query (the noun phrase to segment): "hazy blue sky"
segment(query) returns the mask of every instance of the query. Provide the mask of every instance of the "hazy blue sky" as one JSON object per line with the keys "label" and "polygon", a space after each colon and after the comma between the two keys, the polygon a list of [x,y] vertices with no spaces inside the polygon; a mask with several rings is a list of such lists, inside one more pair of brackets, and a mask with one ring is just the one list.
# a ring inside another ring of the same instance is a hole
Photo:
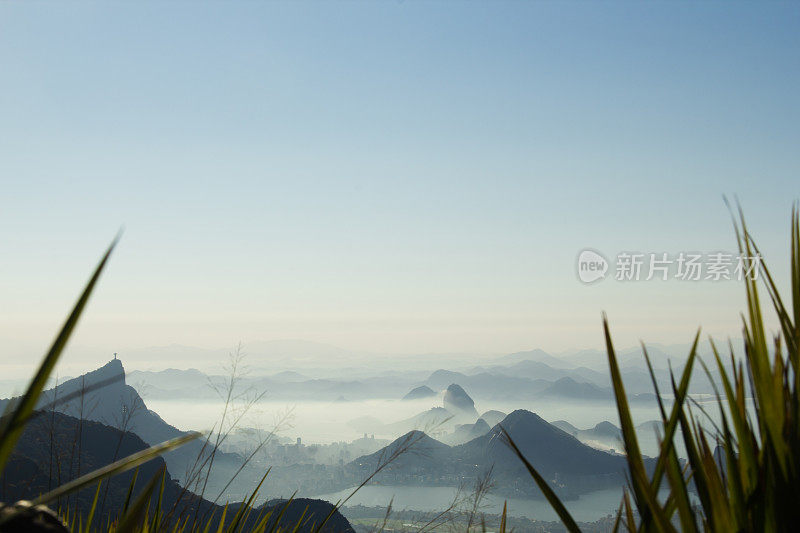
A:
{"label": "hazy blue sky", "polygon": [[688,341],[699,324],[715,335],[737,334],[743,292],[737,283],[616,282],[584,286],[575,278],[575,255],[587,245],[611,255],[623,250],[664,252],[734,250],[735,244],[722,194],[738,194],[767,255],[785,262],[789,211],[800,190],[800,5],[775,3],[456,3],[378,2],[318,3],[90,3],[2,2],[0,14],[0,355],[7,364],[45,348],[104,248],[122,224],[127,229],[74,344],[110,352],[173,343],[214,347],[245,341],[299,338],[376,352],[502,352],[537,347],[555,351],[599,345],[601,310],[609,312],[619,343]]}

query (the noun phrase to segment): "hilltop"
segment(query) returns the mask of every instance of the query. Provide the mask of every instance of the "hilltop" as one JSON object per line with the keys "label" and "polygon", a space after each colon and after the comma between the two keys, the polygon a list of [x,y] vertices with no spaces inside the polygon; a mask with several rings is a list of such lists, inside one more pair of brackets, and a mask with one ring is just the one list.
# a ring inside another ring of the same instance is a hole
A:
{"label": "hilltop", "polygon": [[574,437],[529,411],[517,409],[488,431],[460,445],[449,446],[419,432],[410,432],[378,452],[357,459],[348,465],[352,470],[365,472],[374,467],[379,459],[386,457],[409,441],[415,439],[419,442],[389,466],[374,479],[381,484],[409,484],[431,486],[456,484],[465,480],[474,479],[492,469],[498,493],[508,496],[540,496],[521,462],[499,437],[503,429],[510,435],[527,458],[553,485],[558,492],[568,497],[624,483],[625,458],[587,446]]}
{"label": "hilltop", "polygon": [[402,399],[405,400],[412,400],[428,398],[436,396],[436,392],[429,387],[425,385],[421,385],[413,389],[405,395]]}

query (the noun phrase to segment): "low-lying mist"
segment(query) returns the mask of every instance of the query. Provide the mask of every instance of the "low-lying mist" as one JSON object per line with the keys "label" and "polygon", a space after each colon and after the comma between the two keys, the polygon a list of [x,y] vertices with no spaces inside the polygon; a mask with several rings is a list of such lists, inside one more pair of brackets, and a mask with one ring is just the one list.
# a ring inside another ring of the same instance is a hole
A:
{"label": "low-lying mist", "polygon": [[[441,399],[437,397],[423,400],[389,400],[379,399],[356,401],[325,402],[305,401],[291,403],[267,400],[256,403],[242,419],[239,426],[271,431],[281,420],[285,422],[278,428],[277,435],[294,439],[300,437],[305,444],[326,444],[343,441],[348,442],[361,437],[366,433],[381,439],[395,439],[407,431],[407,425],[398,424],[434,407],[441,407]],[[541,401],[533,403],[523,402],[495,402],[476,399],[476,408],[480,414],[493,409],[507,414],[517,409],[530,410],[550,422],[563,420],[580,429],[590,428],[605,420],[618,425],[616,408],[612,401]],[[224,408],[223,401],[152,400],[147,402],[149,408],[157,412],[166,422],[185,430],[210,430],[218,421]],[[659,418],[657,406],[650,403],[632,407],[632,413],[637,425]],[[435,428],[419,427],[415,429],[428,429],[435,433]]]}

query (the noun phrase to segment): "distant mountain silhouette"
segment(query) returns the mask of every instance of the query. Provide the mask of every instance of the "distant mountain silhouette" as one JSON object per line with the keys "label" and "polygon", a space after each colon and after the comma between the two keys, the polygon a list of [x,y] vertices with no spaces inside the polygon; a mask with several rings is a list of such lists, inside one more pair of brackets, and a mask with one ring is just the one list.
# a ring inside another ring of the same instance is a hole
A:
{"label": "distant mountain silhouette", "polygon": [[465,424],[457,425],[453,433],[442,438],[442,441],[452,446],[465,443],[485,434],[489,432],[492,429],[484,419],[480,418],[475,424]]}
{"label": "distant mountain silhouette", "polygon": [[[361,399],[376,398],[392,398],[399,397],[418,383],[418,376],[409,377],[404,374],[374,376],[355,379],[349,375],[338,378],[315,379],[290,370],[270,375],[249,375],[240,377],[239,382],[241,389],[249,388],[255,391],[269,391],[271,397],[286,400],[333,400],[342,395],[353,401]],[[195,370],[184,371],[170,369],[162,371],[132,371],[127,382],[150,398],[161,400],[189,400],[193,399],[218,400],[218,395],[211,384],[219,384],[227,381],[227,376],[207,375]]]}
{"label": "distant mountain silhouette", "polygon": [[636,429],[660,429],[663,427],[661,421],[655,420],[651,420],[641,423],[636,426]]}
{"label": "distant mountain silhouette", "polygon": [[366,472],[370,473],[380,464],[400,450],[408,448],[407,452],[399,454],[385,469],[384,477],[388,474],[395,472],[413,472],[435,469],[444,461],[448,459],[451,451],[450,447],[420,431],[414,430],[405,434],[377,452],[355,459],[351,464]]}
{"label": "distant mountain silhouette", "polygon": [[513,439],[529,461],[545,476],[552,476],[559,473],[559,477],[569,476],[578,478],[588,476],[623,472],[626,466],[625,459],[592,448],[585,445],[575,438],[547,422],[537,415],[525,410],[517,410],[508,415],[500,425],[494,427],[488,434],[462,445],[463,451],[461,455],[467,461],[477,460],[480,456],[493,460],[496,470],[521,471],[521,464],[508,447],[502,444],[498,438],[501,432],[501,426]]}
{"label": "distant mountain silhouette", "polygon": [[568,422],[563,420],[558,420],[551,423],[552,425],[571,435],[576,436],[580,430],[576,427]]}
{"label": "distant mountain silhouette", "polygon": [[573,366],[570,362],[564,359],[553,356],[540,349],[536,349],[528,351],[518,352],[506,355],[501,358],[501,361],[507,364],[526,360],[544,363],[549,366],[555,368],[572,368]]}
{"label": "distant mountain silhouette", "polygon": [[436,391],[443,389],[452,383],[456,383],[465,389],[470,391],[470,395],[478,398],[490,400],[530,400],[538,398],[539,393],[552,385],[552,381],[507,375],[499,373],[482,372],[474,375],[466,375],[461,373],[442,370],[437,370],[423,383]]}
{"label": "distant mountain silhouette", "polygon": [[447,387],[443,399],[443,404],[444,408],[459,417],[468,417],[474,420],[479,416],[473,400],[460,385],[453,383]]}
{"label": "distant mountain silhouette", "polygon": [[[648,355],[655,369],[668,369],[668,361],[672,361],[673,366],[678,366],[683,364],[688,356],[690,349],[690,345],[669,347],[647,344]],[[606,350],[588,349],[574,352],[564,357],[565,361],[575,366],[585,366],[602,372],[608,369],[608,360]],[[616,354],[619,365],[623,369],[637,368],[645,370],[646,366],[641,347],[636,347],[617,350]]]}
{"label": "distant mountain silhouette", "polygon": [[[376,476],[376,482],[388,484],[445,485],[475,478],[492,468],[498,492],[508,495],[540,496],[538,490],[521,462],[502,441],[500,434],[505,429],[528,459],[551,483],[560,494],[569,497],[606,487],[618,486],[625,480],[626,464],[624,457],[607,453],[590,447],[529,411],[517,410],[508,415],[502,422],[486,433],[463,444],[451,447],[426,436],[421,441],[423,450],[418,454],[409,451],[410,458],[401,457],[387,471]],[[397,447],[406,436],[378,452],[354,461],[348,467],[364,473],[380,457],[385,457],[392,452],[391,446]],[[653,460],[647,459],[646,464],[651,468]]]}
{"label": "distant mountain silhouette", "polygon": [[[55,402],[57,411],[78,418],[96,421],[110,426],[133,431],[146,442],[152,445],[180,436],[186,433],[168,424],[156,413],[148,409],[136,390],[126,384],[124,368],[120,360],[114,359],[98,369],[61,383],[56,387],[43,392],[38,405],[44,407]],[[0,400],[0,409],[4,408],[10,400]]]}
{"label": "distant mountain silhouette", "polygon": [[272,375],[268,377],[273,380],[277,380],[287,382],[301,382],[309,380],[310,378],[304,375],[294,371],[283,371]]}
{"label": "distant mountain silhouette", "polygon": [[208,387],[209,376],[197,369],[191,368],[185,370],[169,368],[161,371],[132,371],[126,374],[126,381],[135,384],[140,382],[144,382],[150,387],[154,387],[165,390],[177,390],[189,387]]}
{"label": "distant mountain silhouette", "polygon": [[541,397],[552,397],[565,398],[577,400],[609,400],[613,398],[613,393],[610,388],[602,388],[589,383],[580,383],[569,377],[559,379],[541,393]]}
{"label": "distant mountain silhouette", "polygon": [[534,379],[541,379],[549,381],[553,381],[565,377],[569,377],[574,375],[571,370],[562,368],[555,368],[543,362],[530,360],[523,360],[507,366],[494,366],[486,369],[487,372],[492,373],[523,378]]}
{"label": "distant mountain silhouette", "polygon": [[[435,391],[442,390],[454,382],[468,391],[471,397],[477,401],[529,401],[547,397],[568,398],[570,393],[559,390],[559,385],[553,386],[559,379],[568,378],[578,383],[588,383],[610,392],[610,384],[607,368],[600,371],[583,366],[571,368],[553,365],[534,359],[514,359],[501,358],[498,364],[474,367],[467,373],[441,369],[434,371],[420,381],[420,370],[392,371],[369,376],[362,372],[342,373],[337,377],[315,379],[290,371],[269,375],[248,375],[240,381],[241,386],[258,391],[268,390],[272,398],[290,401],[297,401],[309,399],[332,401],[342,395],[352,401],[377,398],[401,398],[415,388],[423,386]],[[207,375],[195,369],[183,370],[168,369],[161,371],[134,371],[129,374],[127,382],[148,398],[157,400],[190,399],[217,400],[217,395],[209,385],[209,381],[223,381],[225,376]],[[646,371],[637,367],[621,369],[631,401],[652,401],[650,380]],[[657,378],[663,390],[670,390],[669,375],[657,370]],[[577,394],[572,399],[600,399],[600,395],[574,389]],[[692,391],[703,392],[709,386],[700,384],[705,380],[697,380],[697,385],[693,382]]]}
{"label": "distant mountain silhouette", "polygon": [[551,423],[555,426],[569,434],[574,436],[579,440],[584,443],[594,447],[599,447],[604,449],[611,448],[618,450],[622,448],[621,439],[621,430],[612,423],[607,421],[601,422],[589,429],[579,429],[565,421],[561,420]]}
{"label": "distant mountain silhouette", "polygon": [[440,369],[432,373],[425,383],[428,387],[434,390],[441,390],[445,388],[450,384],[460,382],[468,378],[468,376],[463,373]]}
{"label": "distant mountain silhouette", "polygon": [[436,396],[436,392],[429,387],[424,385],[422,385],[413,389],[405,395],[402,399],[405,400],[412,400],[428,398]]}
{"label": "distant mountain silhouette", "polygon": [[595,425],[592,429],[593,433],[599,436],[610,438],[615,438],[621,440],[621,430],[616,426],[610,422],[604,421]]}
{"label": "distant mountain silhouette", "polygon": [[489,410],[480,415],[480,419],[483,419],[490,427],[493,427],[502,421],[507,415],[501,411],[493,410]]}

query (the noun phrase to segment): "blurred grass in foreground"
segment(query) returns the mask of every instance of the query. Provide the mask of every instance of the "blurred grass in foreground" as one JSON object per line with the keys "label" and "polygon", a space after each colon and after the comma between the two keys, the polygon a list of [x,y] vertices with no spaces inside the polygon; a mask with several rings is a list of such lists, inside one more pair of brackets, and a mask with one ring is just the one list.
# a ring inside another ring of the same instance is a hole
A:
{"label": "blurred grass in foreground", "polygon": [[[795,531],[800,523],[800,376],[800,231],[797,205],[791,213],[790,272],[791,295],[785,303],[766,263],[762,261],[758,280],[745,275],[746,311],[743,316],[744,361],[735,359],[732,346],[728,346],[729,356],[723,357],[713,340],[709,339],[723,390],[715,388],[721,423],[710,428],[696,420],[691,404],[687,403],[687,392],[693,369],[698,361],[711,381],[711,370],[695,356],[700,334],[696,338],[679,380],[672,376],[673,405],[668,410],[663,404],[646,349],[642,351],[651,376],[661,414],[660,445],[655,468],[651,473],[645,470],[607,320],[602,317],[609,365],[628,465],[628,483],[612,530],[672,532],[734,532]],[[568,530],[575,533],[579,528],[563,504],[506,433],[504,439],[521,460]],[[760,253],[740,208],[734,226],[740,253],[749,268]],[[771,334],[766,329],[758,286],[762,281],[780,325],[779,333]],[[675,444],[679,427],[687,454],[687,461],[679,461]],[[696,499],[689,496],[696,491]]]}

